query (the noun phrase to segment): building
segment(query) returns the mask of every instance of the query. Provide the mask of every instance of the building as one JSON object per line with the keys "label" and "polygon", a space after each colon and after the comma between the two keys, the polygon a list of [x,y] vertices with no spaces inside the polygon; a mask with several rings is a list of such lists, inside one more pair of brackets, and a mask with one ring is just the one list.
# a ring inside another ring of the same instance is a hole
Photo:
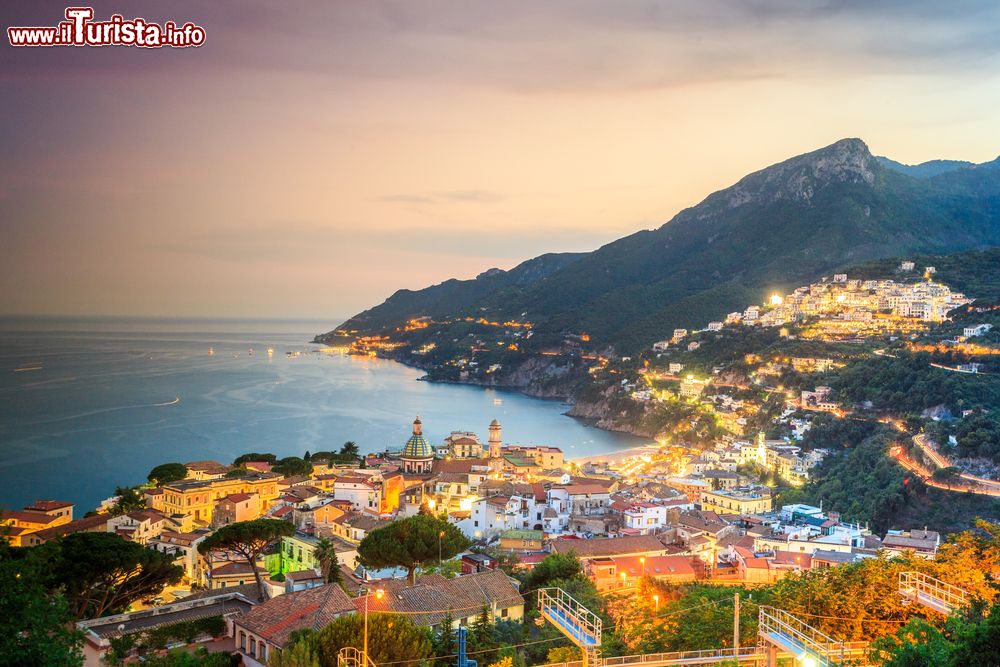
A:
{"label": "building", "polygon": [[925,558],[931,559],[935,558],[940,544],[940,534],[935,531],[930,531],[926,529],[920,530],[915,529],[906,531],[890,530],[882,541],[882,548],[891,555],[901,555],[908,553]]}
{"label": "building", "polygon": [[414,474],[419,475],[432,473],[434,453],[432,448],[422,434],[422,423],[419,416],[414,420],[411,437],[407,441],[400,456],[403,472],[407,474]]}
{"label": "building", "polygon": [[184,578],[188,584],[205,585],[207,578],[207,566],[205,560],[197,550],[199,545],[211,532],[206,529],[192,532],[163,531],[159,536],[147,542],[148,548],[170,555],[174,556],[175,562],[184,568]]}
{"label": "building", "polygon": [[975,337],[986,334],[988,332],[992,329],[992,324],[987,323],[980,324],[963,328],[963,335],[967,338]]}
{"label": "building", "polygon": [[455,458],[481,458],[483,454],[483,447],[477,435],[473,432],[453,431],[444,441],[450,455]]}
{"label": "building", "polygon": [[773,493],[766,487],[741,487],[743,488],[708,490],[702,491],[700,501],[702,511],[711,511],[723,514],[730,514],[745,515],[766,513],[771,511],[773,502]]}
{"label": "building", "polygon": [[[406,579],[379,580],[376,584],[386,592],[380,599],[374,595],[368,594],[367,604],[370,612],[387,612],[403,614],[416,624],[437,628],[450,613],[455,628],[471,625],[485,607],[495,621],[522,621],[524,614],[524,600],[517,587],[517,583],[499,569],[489,569],[449,579],[437,574],[420,575],[412,586]],[[362,612],[366,603],[366,596],[360,596],[354,599],[355,608]]]}
{"label": "building", "polygon": [[223,478],[232,468],[232,466],[222,464],[215,461],[207,460],[203,461],[195,461],[184,464],[188,472],[187,478],[194,480],[210,480]]}
{"label": "building", "polygon": [[[83,634],[83,663],[85,667],[102,667],[106,664],[105,657],[111,649],[111,640],[143,632],[151,628],[211,617],[221,616],[231,628],[235,620],[250,612],[255,602],[242,593],[234,591],[224,591],[219,593],[203,594],[170,604],[78,622],[76,626]],[[196,642],[213,639],[209,637],[196,638]]]}
{"label": "building", "polygon": [[573,553],[580,559],[581,563],[595,559],[602,558],[634,556],[648,558],[654,556],[667,555],[667,547],[656,537],[651,535],[626,537],[584,539],[558,539],[551,542],[550,547],[553,553]]}
{"label": "building", "polygon": [[109,515],[105,514],[97,514],[92,516],[56,525],[34,532],[23,535],[22,540],[22,546],[37,546],[49,540],[54,539],[78,532],[106,532]]}
{"label": "building", "polygon": [[676,555],[660,555],[656,556],[617,556],[591,559],[587,563],[587,574],[600,592],[634,588],[644,576],[660,581],[671,583],[690,582],[696,580],[696,572],[689,556]]}
{"label": "building", "polygon": [[278,498],[278,482],[282,477],[275,473],[250,473],[239,477],[197,480],[184,480],[163,485],[163,502],[164,512],[171,515],[190,515],[195,523],[202,525],[211,525],[216,504],[220,499],[233,494],[258,494],[261,506],[265,508]]}
{"label": "building", "polygon": [[544,534],[541,530],[510,529],[500,535],[499,548],[504,551],[513,552],[536,552],[542,550]]}
{"label": "building", "polygon": [[280,595],[255,606],[245,614],[234,621],[234,635],[236,646],[246,667],[265,667],[274,651],[283,649],[293,632],[307,629],[320,630],[338,617],[355,612],[355,606],[351,598],[336,583]]}
{"label": "building", "polygon": [[6,538],[12,546],[29,546],[28,535],[48,529],[69,524],[72,520],[73,504],[61,501],[43,501],[39,500],[21,510],[0,510],[0,538]]}
{"label": "building", "polygon": [[224,497],[218,500],[213,513],[212,526],[216,528],[233,523],[257,519],[262,515],[262,508],[259,494],[253,493],[235,493]]}

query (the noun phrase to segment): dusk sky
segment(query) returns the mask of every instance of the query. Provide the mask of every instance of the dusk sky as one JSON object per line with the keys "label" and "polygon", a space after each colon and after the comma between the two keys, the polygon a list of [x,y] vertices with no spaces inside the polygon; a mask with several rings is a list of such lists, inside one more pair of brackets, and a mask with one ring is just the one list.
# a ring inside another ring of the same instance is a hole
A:
{"label": "dusk sky", "polygon": [[[745,1],[650,2],[621,0],[513,1],[118,2],[94,3],[99,20],[112,14],[201,24],[208,32],[205,46],[191,49],[83,48],[11,48],[4,31],[0,60],[0,282],[0,314],[58,314],[341,318],[381,301],[398,288],[419,288],[452,277],[467,278],[493,266],[507,268],[545,251],[587,250],[639,229],[657,227],[683,208],[756,169],[848,136],[864,138],[874,153],[910,163],[941,157],[985,162],[1000,154],[1000,4],[995,2]],[[56,25],[66,4],[17,0],[3,3],[3,26]]]}

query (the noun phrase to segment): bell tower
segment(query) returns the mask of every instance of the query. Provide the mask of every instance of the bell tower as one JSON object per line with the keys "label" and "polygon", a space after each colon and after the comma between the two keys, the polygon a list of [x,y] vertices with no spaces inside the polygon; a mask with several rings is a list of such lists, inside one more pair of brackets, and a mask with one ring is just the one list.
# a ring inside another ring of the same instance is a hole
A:
{"label": "bell tower", "polygon": [[491,462],[500,460],[502,453],[502,447],[501,424],[494,418],[489,427],[489,437],[488,441],[489,457]]}

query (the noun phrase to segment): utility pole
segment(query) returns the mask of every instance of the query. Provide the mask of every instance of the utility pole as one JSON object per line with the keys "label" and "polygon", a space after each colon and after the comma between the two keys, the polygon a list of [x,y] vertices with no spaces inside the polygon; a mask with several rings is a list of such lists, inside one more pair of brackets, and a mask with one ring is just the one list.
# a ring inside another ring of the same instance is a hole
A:
{"label": "utility pole", "polygon": [[733,639],[734,657],[738,658],[740,643],[740,596],[738,592],[734,594],[734,614]]}

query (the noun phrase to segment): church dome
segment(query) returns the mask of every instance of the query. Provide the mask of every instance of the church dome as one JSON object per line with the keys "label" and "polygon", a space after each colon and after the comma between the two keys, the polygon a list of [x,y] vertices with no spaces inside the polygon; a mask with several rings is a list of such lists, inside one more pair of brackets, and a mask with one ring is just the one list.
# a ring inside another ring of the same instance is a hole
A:
{"label": "church dome", "polygon": [[430,459],[434,457],[434,453],[432,448],[422,434],[421,423],[419,417],[414,422],[413,433],[405,444],[401,454],[401,458],[406,459]]}

